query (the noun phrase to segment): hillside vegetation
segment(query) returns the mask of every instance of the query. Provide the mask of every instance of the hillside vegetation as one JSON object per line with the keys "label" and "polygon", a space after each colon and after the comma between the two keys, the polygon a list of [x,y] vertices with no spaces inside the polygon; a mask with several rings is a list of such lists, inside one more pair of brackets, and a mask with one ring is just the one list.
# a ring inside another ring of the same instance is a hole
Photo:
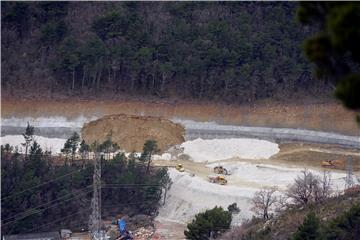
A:
{"label": "hillside vegetation", "polygon": [[303,55],[301,44],[311,30],[298,24],[293,16],[298,3],[228,2],[214,3],[196,2],[69,2],[2,2],[2,85],[4,93],[40,96],[53,96],[57,94],[87,97],[106,92],[108,96],[136,95],[140,96],[171,97],[204,100],[216,100],[228,102],[246,102],[264,98],[288,97],[297,92],[309,94],[317,94],[331,88],[330,84],[313,80],[311,74],[311,67]]}
{"label": "hillside vegetation", "polygon": [[[240,227],[236,227],[222,237],[223,240],[245,240],[249,239],[268,240],[272,239],[276,240],[295,239],[345,239],[343,240],[357,239],[360,233],[360,193],[357,189],[354,193],[342,195],[336,197],[328,198],[325,202],[319,203],[313,203],[307,206],[302,206],[296,205],[285,210],[275,217],[265,222],[260,219],[256,218]],[[318,221],[318,226],[308,226],[316,229],[318,233],[314,238],[309,237],[311,233],[308,231],[307,238],[298,236],[299,232],[304,230],[304,226],[300,227],[308,215],[315,214],[316,221]]]}
{"label": "hillside vegetation", "polygon": [[[33,135],[24,135],[24,142],[29,144],[25,155],[18,152],[18,148],[9,145],[1,146],[1,222],[3,234],[10,234],[51,231],[61,228],[70,228],[74,230],[88,229],[91,202],[93,195],[93,182],[94,166],[89,151],[97,148],[106,153],[101,162],[102,188],[101,186],[102,217],[128,216],[135,219],[139,215],[152,219],[157,215],[157,211],[162,203],[162,192],[165,185],[170,181],[166,168],[157,168],[150,165],[148,148],[144,148],[143,155],[147,158],[141,159],[132,154],[127,157],[122,153],[118,153],[109,161],[107,156],[114,153],[115,147],[110,139],[97,146],[93,144],[89,146],[83,142],[79,145],[80,139],[70,138],[66,142],[62,151],[66,157],[54,157],[50,152],[42,150],[37,142],[33,140]],[[76,162],[74,156],[78,150],[81,154],[81,160]]]}

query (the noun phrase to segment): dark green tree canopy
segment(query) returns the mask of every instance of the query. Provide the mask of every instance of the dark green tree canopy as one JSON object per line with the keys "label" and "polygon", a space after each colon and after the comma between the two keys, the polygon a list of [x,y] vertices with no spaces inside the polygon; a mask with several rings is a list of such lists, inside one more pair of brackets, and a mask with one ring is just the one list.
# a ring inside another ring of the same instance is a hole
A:
{"label": "dark green tree canopy", "polygon": [[221,207],[213,207],[213,209],[197,214],[192,222],[187,225],[187,229],[184,233],[187,239],[199,240],[203,240],[210,239],[210,237],[216,238],[218,237],[229,228],[232,220],[232,216],[230,212],[225,210]]}
{"label": "dark green tree canopy", "polygon": [[301,224],[298,228],[297,232],[293,235],[293,240],[320,240],[320,232],[319,228],[320,226],[320,222],[313,211],[311,211],[305,218],[303,224]]}
{"label": "dark green tree canopy", "polygon": [[316,35],[306,40],[305,45],[305,52],[310,61],[314,62],[317,67],[316,72],[319,77],[327,77],[336,82],[337,86],[335,94],[349,109],[360,110],[360,51],[360,29],[359,25],[360,19],[360,4],[356,2],[301,2],[297,12],[298,19],[304,24],[311,25],[315,25],[319,31]]}
{"label": "dark green tree canopy", "polygon": [[[3,27],[2,32],[2,66],[3,77],[2,86],[15,90],[24,85],[32,85],[34,79],[40,79],[45,88],[62,93],[67,93],[70,89],[72,94],[86,97],[88,93],[105,93],[111,97],[129,95],[218,101],[233,103],[251,102],[262,98],[287,98],[296,94],[319,94],[319,85],[323,91],[325,86],[312,80],[309,63],[305,59],[301,47],[304,37],[310,33],[311,29],[297,25],[293,15],[299,3],[289,2],[259,2],[255,3],[241,2],[202,2],[140,2],[135,4],[124,2],[67,2],[21,3],[2,2]],[[17,28],[22,33],[23,38],[16,37]],[[327,84],[324,95],[329,93],[331,85]],[[20,58],[23,64],[17,64]]]}

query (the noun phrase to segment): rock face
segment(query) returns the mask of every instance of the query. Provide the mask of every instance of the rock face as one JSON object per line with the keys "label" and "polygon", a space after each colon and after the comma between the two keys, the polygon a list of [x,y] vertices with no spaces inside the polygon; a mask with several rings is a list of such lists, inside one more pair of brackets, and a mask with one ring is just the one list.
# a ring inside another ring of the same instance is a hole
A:
{"label": "rock face", "polygon": [[161,153],[173,145],[184,143],[185,128],[182,125],[171,122],[170,120],[158,117],[127,115],[124,114],[112,115],[105,116],[97,120],[84,124],[80,134],[86,143],[90,144],[96,141],[101,142],[105,141],[110,134],[112,134],[112,140],[120,146],[120,148],[130,152],[134,151],[137,152],[141,152],[145,141],[149,139],[153,139],[157,141],[158,147]]}

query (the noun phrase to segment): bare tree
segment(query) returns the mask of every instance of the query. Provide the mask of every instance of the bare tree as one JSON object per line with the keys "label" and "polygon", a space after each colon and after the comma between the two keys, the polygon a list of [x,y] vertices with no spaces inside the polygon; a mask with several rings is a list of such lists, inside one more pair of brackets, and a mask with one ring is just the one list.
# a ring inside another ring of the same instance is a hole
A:
{"label": "bare tree", "polygon": [[222,240],[242,240],[245,234],[245,230],[243,226],[236,226],[234,227],[225,233],[219,238]]}
{"label": "bare tree", "polygon": [[277,196],[277,200],[275,204],[275,211],[276,213],[280,213],[286,209],[288,208],[289,204],[288,200],[289,198],[285,195],[286,196],[282,195],[278,195],[280,196]]}
{"label": "bare tree", "polygon": [[314,196],[314,201],[317,202],[321,202],[328,198],[329,198],[332,193],[331,184],[331,175],[329,171],[324,171],[322,176],[321,178],[319,177],[318,183],[315,189]]}
{"label": "bare tree", "polygon": [[316,186],[317,186],[318,182],[318,180],[315,175],[314,175],[309,171],[308,170],[304,170],[300,176],[299,174],[295,180],[294,184],[290,185],[287,191],[287,196],[293,199],[296,204],[306,205],[307,204],[311,202],[312,202]]}
{"label": "bare tree", "polygon": [[287,193],[286,193],[289,198],[293,199],[295,204],[306,205],[312,202],[320,202],[329,197],[331,193],[331,177],[329,173],[325,172],[322,177],[315,175],[308,170],[304,170],[301,175],[297,176],[294,183],[288,187]]}
{"label": "bare tree", "polygon": [[277,187],[272,187],[270,188],[263,188],[256,192],[252,200],[253,205],[252,210],[254,212],[258,215],[261,216],[264,220],[269,219],[269,212],[274,204],[277,200],[277,196],[276,198],[275,193],[277,191]]}

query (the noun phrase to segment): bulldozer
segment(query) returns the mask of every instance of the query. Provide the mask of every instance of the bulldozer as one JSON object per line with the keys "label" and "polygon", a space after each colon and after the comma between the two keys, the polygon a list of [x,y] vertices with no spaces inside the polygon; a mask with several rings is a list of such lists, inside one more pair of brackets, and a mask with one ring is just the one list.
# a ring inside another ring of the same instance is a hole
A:
{"label": "bulldozer", "polygon": [[183,166],[181,165],[183,164],[178,163],[180,164],[177,164],[175,168],[177,169],[175,170],[178,170],[180,172],[184,172],[185,170]]}
{"label": "bulldozer", "polygon": [[324,160],[326,161],[322,161],[322,167],[327,168],[341,169],[345,167],[345,161],[343,160]]}
{"label": "bulldozer", "polygon": [[230,175],[229,171],[225,168],[222,166],[216,166],[217,167],[214,167],[213,171],[215,171],[213,172],[217,174]]}
{"label": "bulldozer", "polygon": [[227,181],[225,177],[223,176],[210,176],[212,175],[208,176],[209,180],[209,182],[218,184],[222,185],[226,185],[227,183]]}

